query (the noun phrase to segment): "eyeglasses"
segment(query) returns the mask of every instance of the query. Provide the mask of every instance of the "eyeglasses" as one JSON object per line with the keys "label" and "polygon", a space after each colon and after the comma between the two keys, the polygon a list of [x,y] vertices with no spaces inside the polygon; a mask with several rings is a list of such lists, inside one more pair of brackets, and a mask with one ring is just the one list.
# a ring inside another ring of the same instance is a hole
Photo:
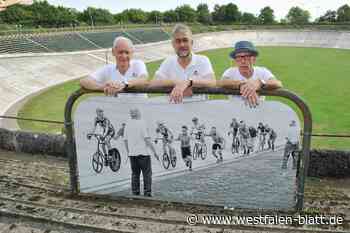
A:
{"label": "eyeglasses", "polygon": [[236,55],[235,58],[236,60],[240,60],[247,59],[253,56],[250,54],[246,54],[248,55]]}

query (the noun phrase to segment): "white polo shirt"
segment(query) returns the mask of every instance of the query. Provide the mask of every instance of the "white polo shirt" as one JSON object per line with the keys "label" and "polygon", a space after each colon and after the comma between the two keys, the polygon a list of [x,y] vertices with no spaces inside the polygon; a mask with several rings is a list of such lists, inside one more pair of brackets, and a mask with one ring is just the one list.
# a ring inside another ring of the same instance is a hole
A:
{"label": "white polo shirt", "polygon": [[[141,76],[145,76],[148,77],[148,74],[146,66],[144,62],[140,60],[139,60],[134,59],[130,60],[130,65],[128,69],[123,76],[118,70],[116,64],[109,64],[104,66],[93,73],[89,75],[94,80],[101,85],[102,85],[108,81],[128,82],[128,81],[137,79]],[[147,97],[147,94],[122,93],[121,92],[120,96],[130,96]]]}
{"label": "white polo shirt", "polygon": [[158,79],[171,80],[177,80],[179,79],[184,80],[188,80],[189,78],[196,79],[202,79],[206,76],[210,74],[214,74],[212,66],[209,59],[205,56],[201,55],[192,54],[192,59],[190,64],[184,69],[178,62],[178,57],[175,55],[169,57],[163,61],[159,68],[156,72],[156,76]]}
{"label": "white polo shirt", "polygon": [[[207,57],[202,55],[192,54],[192,59],[190,64],[184,69],[178,62],[178,56],[175,55],[171,56],[164,60],[155,74],[157,79],[164,80],[186,80],[190,79],[190,78],[194,80],[203,79],[210,74],[215,75],[210,61]],[[207,99],[207,95],[194,95],[198,98],[203,99]]]}
{"label": "white polo shirt", "polygon": [[[264,67],[255,66],[254,68],[253,66],[253,73],[249,80],[266,80],[264,81],[271,80],[275,80],[276,79],[274,75],[273,75],[271,71]],[[247,81],[248,79],[240,74],[238,67],[230,67],[232,68],[228,68],[223,74],[221,79],[224,80]],[[238,99],[242,99],[242,97],[240,96],[231,96],[231,98]],[[259,99],[264,100],[263,96],[262,95]]]}
{"label": "white polo shirt", "polygon": [[128,120],[125,127],[124,136],[124,140],[128,140],[129,155],[132,156],[136,156],[141,154],[144,155],[150,155],[149,150],[149,149],[146,144],[145,139],[145,138],[149,138],[149,132],[145,121],[140,119],[131,119],[129,120]]}

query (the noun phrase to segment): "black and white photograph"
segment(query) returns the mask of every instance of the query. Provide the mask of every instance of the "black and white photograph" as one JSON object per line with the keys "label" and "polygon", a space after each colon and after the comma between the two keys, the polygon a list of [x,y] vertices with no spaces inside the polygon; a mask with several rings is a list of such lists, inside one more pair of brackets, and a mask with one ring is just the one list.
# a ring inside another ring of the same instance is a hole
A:
{"label": "black and white photograph", "polygon": [[264,101],[254,108],[247,106],[244,102],[232,99],[226,100],[206,100],[190,98],[179,104],[170,104],[167,97],[145,98],[127,98],[90,97],[79,104],[74,116],[80,191],[84,193],[106,194],[112,196],[136,197],[179,202],[215,205],[236,208],[271,208],[286,209],[295,207],[296,177],[298,166],[298,158],[300,147],[300,123],[297,115],[292,108],[282,103],[274,101]]}

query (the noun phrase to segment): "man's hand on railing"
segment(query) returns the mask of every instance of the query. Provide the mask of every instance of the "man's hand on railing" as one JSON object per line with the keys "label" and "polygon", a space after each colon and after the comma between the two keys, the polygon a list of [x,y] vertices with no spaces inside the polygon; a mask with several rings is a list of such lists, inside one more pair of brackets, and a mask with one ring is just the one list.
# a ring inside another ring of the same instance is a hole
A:
{"label": "man's hand on railing", "polygon": [[191,96],[192,94],[192,89],[193,88],[189,87],[189,80],[185,80],[187,81],[181,81],[177,82],[177,83],[170,94],[170,102],[179,103],[183,102],[182,101],[184,96]]}
{"label": "man's hand on railing", "polygon": [[258,105],[259,97],[257,93],[257,90],[259,90],[261,86],[261,84],[259,80],[249,80],[243,84],[240,85],[240,92],[242,96],[243,97],[247,100],[249,105],[252,107],[254,107]]}
{"label": "man's hand on railing", "polygon": [[110,96],[114,96],[118,94],[119,92],[123,91],[124,87],[125,89],[125,84],[118,82],[114,81],[110,81],[106,83],[104,87],[104,91],[105,95]]}

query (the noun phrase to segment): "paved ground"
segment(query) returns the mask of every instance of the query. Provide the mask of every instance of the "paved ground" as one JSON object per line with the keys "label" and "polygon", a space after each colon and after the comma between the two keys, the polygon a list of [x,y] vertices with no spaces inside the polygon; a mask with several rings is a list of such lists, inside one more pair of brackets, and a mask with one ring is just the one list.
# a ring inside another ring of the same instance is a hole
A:
{"label": "paved ground", "polygon": [[[188,171],[182,175],[153,182],[153,194],[155,199],[183,202],[187,202],[219,205],[228,207],[282,209],[292,209],[295,203],[295,171],[289,168],[286,172],[282,172],[280,168],[281,164],[281,151],[275,152],[265,152],[246,157],[240,158],[225,164],[222,164],[197,171],[194,169],[192,172]],[[129,195],[131,191],[129,189],[124,191],[115,193],[112,195]]]}

